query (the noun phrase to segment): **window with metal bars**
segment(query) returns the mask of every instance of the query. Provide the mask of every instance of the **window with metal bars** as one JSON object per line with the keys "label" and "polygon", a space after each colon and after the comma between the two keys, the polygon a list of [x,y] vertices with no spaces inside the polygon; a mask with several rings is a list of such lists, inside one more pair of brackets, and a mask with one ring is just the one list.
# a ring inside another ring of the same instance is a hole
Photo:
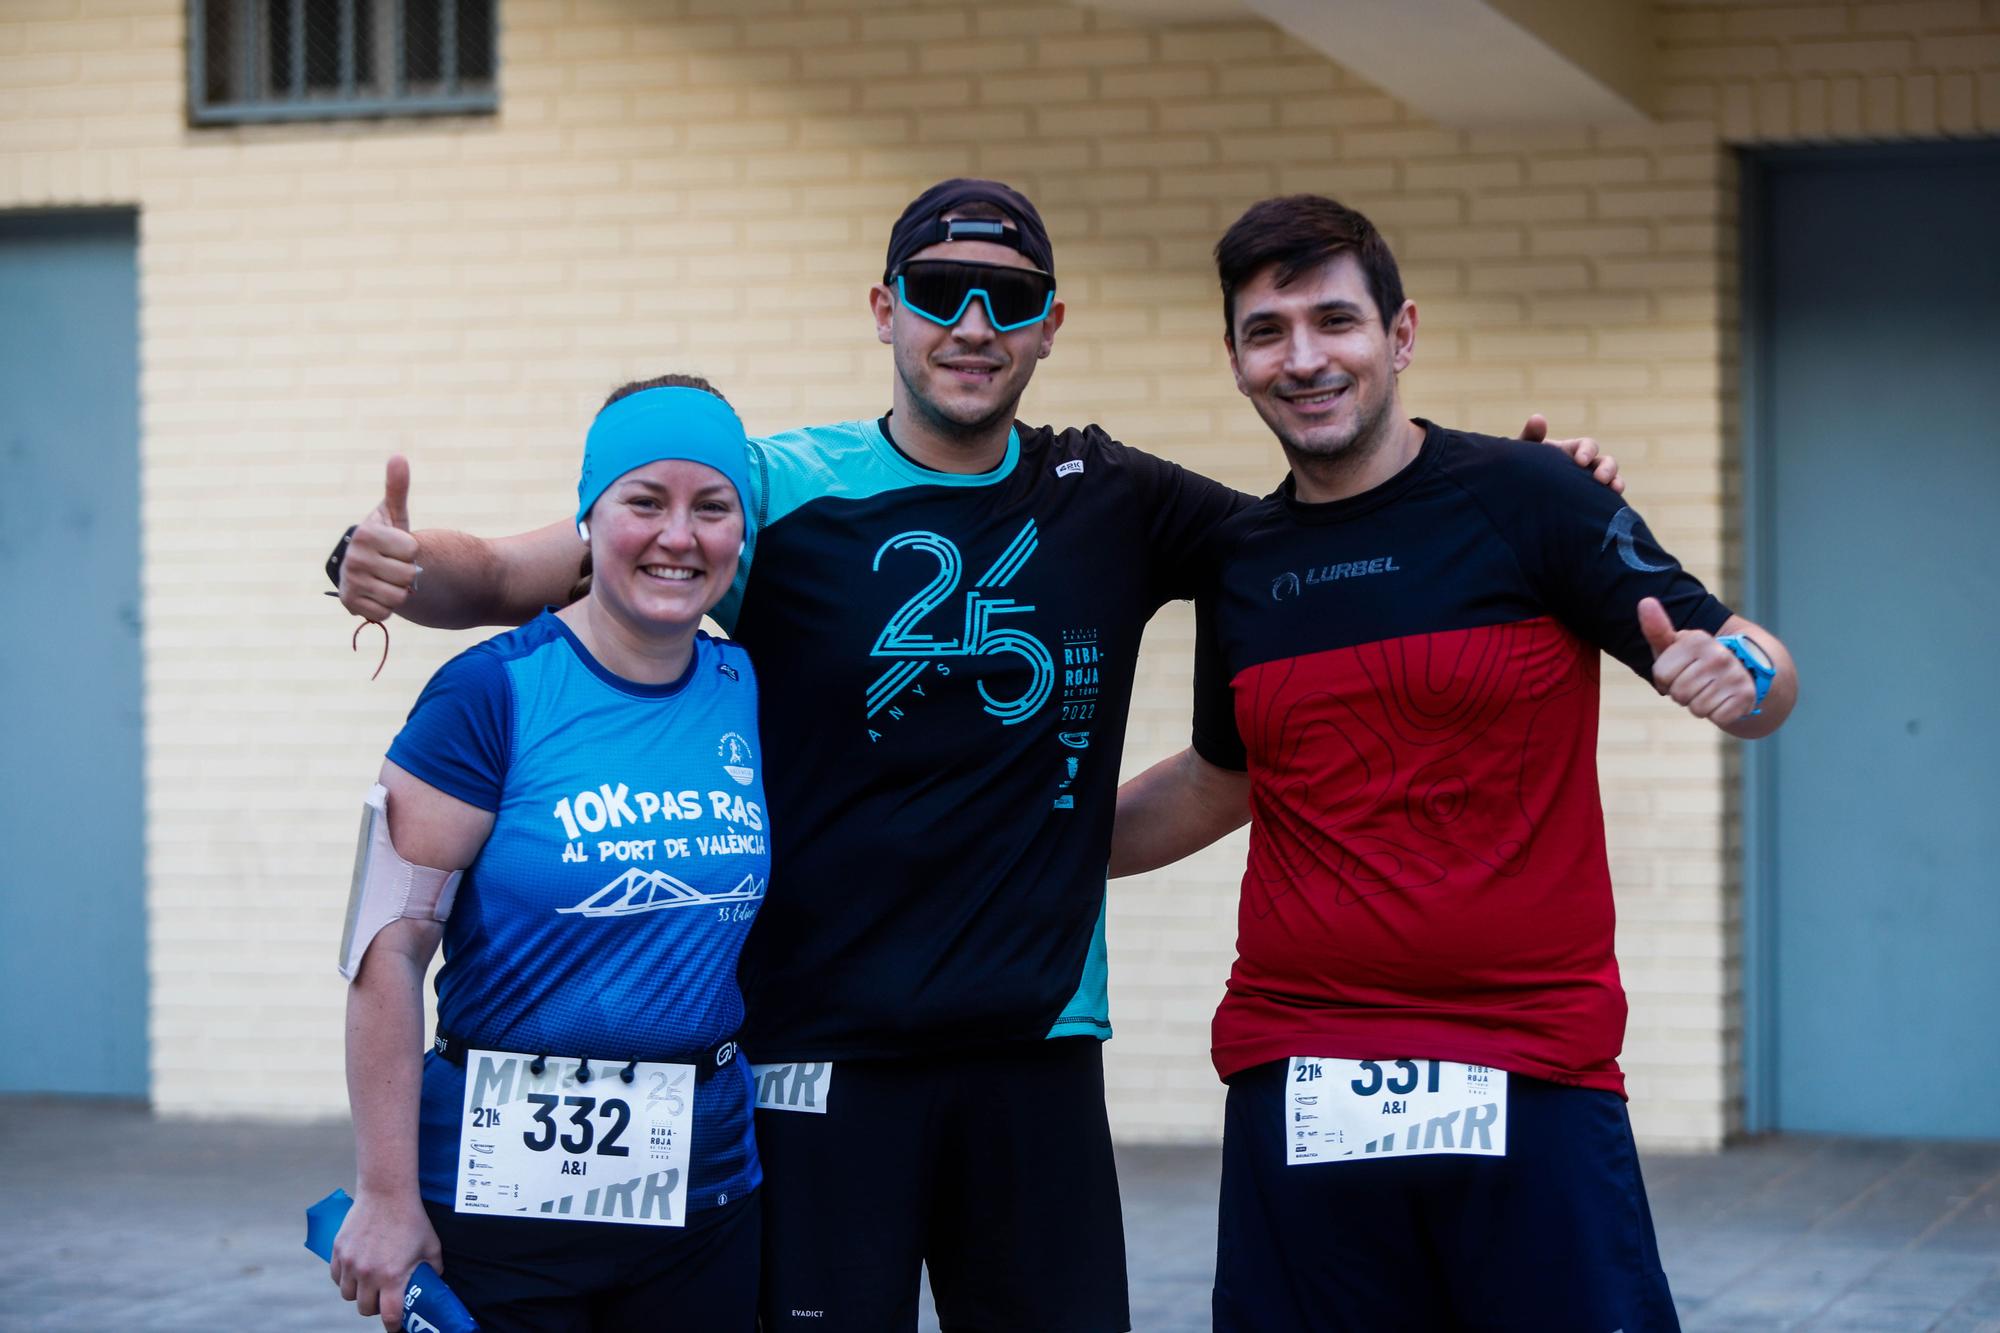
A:
{"label": "window with metal bars", "polygon": [[395,115],[489,113],[497,109],[497,0],[189,0],[189,108],[193,124],[217,124]]}

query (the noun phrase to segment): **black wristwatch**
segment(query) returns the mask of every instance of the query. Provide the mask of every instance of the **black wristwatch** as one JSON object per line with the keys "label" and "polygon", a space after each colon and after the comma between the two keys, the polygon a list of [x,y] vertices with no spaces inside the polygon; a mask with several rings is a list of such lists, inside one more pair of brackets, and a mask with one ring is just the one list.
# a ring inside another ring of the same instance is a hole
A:
{"label": "black wristwatch", "polygon": [[340,574],[345,555],[359,525],[348,527],[334,547],[325,564],[325,572],[337,591],[340,585]]}

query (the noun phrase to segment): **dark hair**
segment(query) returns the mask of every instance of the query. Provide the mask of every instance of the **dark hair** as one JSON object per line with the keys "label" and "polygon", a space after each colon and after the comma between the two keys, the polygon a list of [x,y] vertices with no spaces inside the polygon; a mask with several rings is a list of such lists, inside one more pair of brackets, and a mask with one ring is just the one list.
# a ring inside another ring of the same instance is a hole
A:
{"label": "dark hair", "polygon": [[1406,301],[1397,264],[1384,238],[1364,215],[1324,196],[1301,194],[1267,199],[1252,205],[1225,233],[1214,250],[1225,306],[1226,336],[1233,344],[1235,293],[1268,267],[1275,265],[1277,286],[1287,286],[1301,275],[1344,252],[1355,252],[1383,323],[1386,327]]}
{"label": "dark hair", "polygon": [[675,387],[696,389],[713,395],[727,403],[727,399],[711,382],[700,376],[675,373],[668,373],[646,379],[627,382],[613,390],[602,405],[600,411],[625,398],[649,389]]}
{"label": "dark hair", "polygon": [[[600,413],[618,401],[645,390],[674,387],[696,389],[713,395],[727,403],[726,397],[708,380],[699,376],[675,373],[669,373],[642,380],[630,381],[614,389],[599,409]],[[593,567],[590,551],[586,548],[581,560],[578,578],[569,591],[565,605],[572,604],[587,594],[591,586]]]}

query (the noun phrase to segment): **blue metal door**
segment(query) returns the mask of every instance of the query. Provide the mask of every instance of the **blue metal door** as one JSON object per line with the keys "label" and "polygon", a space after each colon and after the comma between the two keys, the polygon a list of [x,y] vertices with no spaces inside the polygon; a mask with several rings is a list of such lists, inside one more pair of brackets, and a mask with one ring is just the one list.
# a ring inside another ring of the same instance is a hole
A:
{"label": "blue metal door", "polygon": [[1757,375],[1760,446],[1768,452],[1767,612],[1802,664],[1799,715],[1770,744],[1769,816],[1771,1065],[1766,1123],[1784,1130],[2000,1140],[2000,714],[1994,684],[2000,596],[2000,150],[1980,145],[1778,157],[1763,176],[1764,341]]}
{"label": "blue metal door", "polygon": [[0,627],[0,705],[6,720],[0,754],[0,1051],[0,1091],[144,1096],[147,1088],[138,477],[136,227],[130,212],[0,216]]}

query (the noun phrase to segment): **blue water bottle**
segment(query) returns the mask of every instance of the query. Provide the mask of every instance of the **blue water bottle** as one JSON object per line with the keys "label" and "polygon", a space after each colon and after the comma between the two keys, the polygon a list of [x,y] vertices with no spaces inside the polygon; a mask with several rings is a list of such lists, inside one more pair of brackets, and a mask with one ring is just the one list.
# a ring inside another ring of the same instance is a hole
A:
{"label": "blue water bottle", "polygon": [[[405,1333],[478,1333],[478,1323],[429,1264],[420,1262],[412,1273],[403,1298]],[[334,1240],[354,1202],[344,1189],[337,1189],[306,1210],[307,1225],[306,1248],[329,1263]]]}

